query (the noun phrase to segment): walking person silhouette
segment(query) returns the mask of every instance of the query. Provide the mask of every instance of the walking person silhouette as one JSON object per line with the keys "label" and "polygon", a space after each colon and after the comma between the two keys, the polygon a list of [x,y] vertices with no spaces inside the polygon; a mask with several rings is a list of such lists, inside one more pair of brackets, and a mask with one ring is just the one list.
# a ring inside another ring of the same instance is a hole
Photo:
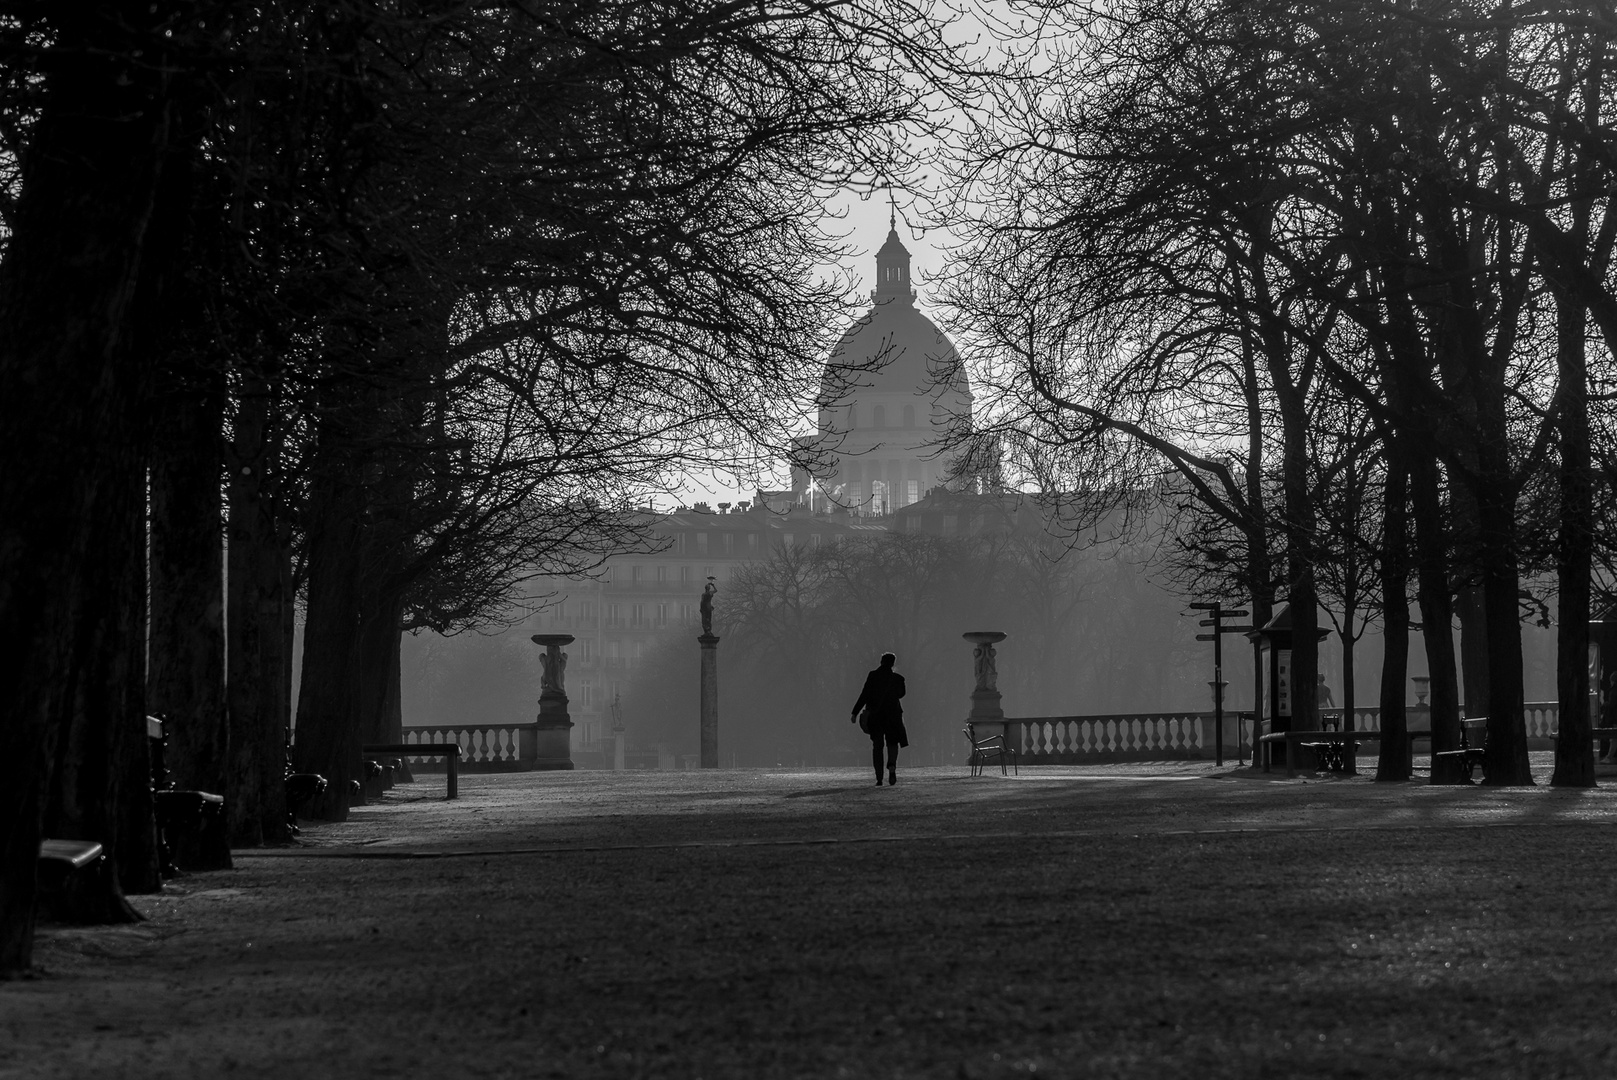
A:
{"label": "walking person silhouette", "polygon": [[906,694],[905,678],[893,670],[896,659],[894,653],[884,653],[880,659],[880,666],[868,673],[861,693],[853,708],[852,721],[858,721],[862,709],[866,710],[865,727],[872,743],[872,759],[877,787],[882,784],[883,749],[886,745],[887,784],[896,785],[896,766],[899,748],[908,746],[900,701]]}

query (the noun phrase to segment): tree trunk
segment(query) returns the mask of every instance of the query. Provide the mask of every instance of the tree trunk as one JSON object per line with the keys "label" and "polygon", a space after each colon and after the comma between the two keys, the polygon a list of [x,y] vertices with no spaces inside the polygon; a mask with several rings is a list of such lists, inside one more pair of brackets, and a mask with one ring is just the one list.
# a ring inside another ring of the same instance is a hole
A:
{"label": "tree trunk", "polygon": [[[0,737],[0,788],[7,808],[0,826],[0,973],[26,969],[32,957],[37,856],[46,814],[63,803],[54,769],[66,743],[87,743],[102,766],[96,787],[77,789],[87,800],[105,803],[104,822],[117,821],[118,764],[145,747],[124,729],[139,719],[142,644],[140,623],[143,481],[137,425],[147,378],[144,364],[128,350],[127,331],[168,130],[159,109],[165,65],[131,55],[128,38],[160,17],[142,4],[65,5],[42,9],[50,20],[50,62],[38,87],[40,108],[21,160],[21,192],[7,223],[10,230],[0,280],[0,500]],[[129,918],[114,875],[107,875],[109,917]],[[111,832],[116,858],[127,865],[138,852],[138,840],[122,852]]]}
{"label": "tree trunk", "polygon": [[362,605],[356,675],[359,686],[360,726],[363,742],[402,742],[400,675],[401,626],[404,606],[402,593],[394,591],[374,592],[366,596]]}
{"label": "tree trunk", "polygon": [[1507,435],[1501,398],[1497,415],[1485,417],[1479,454],[1479,481],[1477,494],[1488,649],[1489,711],[1487,715],[1487,737],[1483,763],[1485,783],[1491,786],[1528,785],[1533,784],[1526,742],[1519,600],[1520,587],[1515,538],[1516,504],[1507,447]]}
{"label": "tree trunk", "polygon": [[351,794],[361,778],[359,767],[363,737],[359,679],[363,581],[366,569],[365,532],[361,519],[363,494],[357,482],[360,469],[333,465],[317,481],[317,496],[311,500],[311,521],[308,542],[308,582],[302,670],[298,702],[294,759],[299,771],[319,773],[328,779],[327,792],[310,807],[312,816],[331,821],[346,821],[348,807],[364,797]]}
{"label": "tree trunk", "polygon": [[1430,782],[1434,784],[1467,783],[1457,766],[1435,756],[1444,751],[1458,749],[1461,729],[1458,696],[1458,674],[1453,638],[1453,614],[1446,553],[1447,538],[1442,516],[1437,464],[1433,458],[1416,450],[1410,462],[1412,506],[1416,540],[1418,596],[1431,684],[1431,748],[1434,754]]}
{"label": "tree trunk", "polygon": [[164,719],[168,742],[165,762],[180,789],[227,793],[228,734],[225,719],[224,682],[225,671],[223,553],[220,496],[220,410],[218,398],[206,389],[171,396],[155,438],[151,482],[151,615],[148,682],[149,709]]}
{"label": "tree trunk", "polygon": [[1396,434],[1389,439],[1383,507],[1383,547],[1379,568],[1384,648],[1379,700],[1382,733],[1376,777],[1377,781],[1402,782],[1411,776],[1411,754],[1407,733],[1406,694],[1409,642],[1409,607],[1407,598],[1408,562],[1408,511],[1407,506],[1408,470]]}
{"label": "tree trunk", "polygon": [[1489,687],[1487,623],[1485,593],[1481,585],[1466,583],[1458,589],[1455,598],[1456,613],[1459,620],[1463,716],[1468,717],[1485,717],[1489,715]]}
{"label": "tree trunk", "polygon": [[235,419],[229,485],[228,664],[229,767],[226,788],[231,844],[254,846],[288,840],[284,782],[287,732],[290,721],[288,682],[292,658],[284,628],[293,606],[290,558],[278,524],[270,470],[275,459],[268,436],[271,393],[263,381],[248,378]]}
{"label": "tree trunk", "polygon": [[87,576],[99,608],[87,622],[90,638],[87,656],[74,674],[72,700],[59,732],[52,786],[44,819],[45,836],[102,843],[111,872],[100,877],[104,887],[95,918],[109,923],[139,920],[123,893],[153,893],[161,890],[144,700],[145,680],[144,650],[140,648],[145,626],[145,489],[143,470],[132,460],[116,469],[118,491],[110,491],[108,532],[115,546]]}
{"label": "tree trunk", "polygon": [[[1353,712],[1355,704],[1353,685],[1355,676],[1355,652],[1354,627],[1356,607],[1349,601],[1344,603],[1342,630],[1340,634],[1342,645],[1343,670],[1342,715],[1341,731],[1352,731],[1355,727]],[[1345,744],[1344,759],[1345,773],[1352,775],[1357,773],[1356,750],[1350,742]]]}
{"label": "tree trunk", "polygon": [[1559,727],[1551,785],[1570,787],[1595,787],[1595,755],[1589,728],[1589,622],[1591,615],[1591,583],[1594,533],[1592,461],[1590,451],[1585,309],[1563,292],[1556,292],[1560,414],[1558,420],[1560,452],[1559,484],[1561,508],[1557,547],[1558,602],[1557,651],[1557,691],[1559,706]]}

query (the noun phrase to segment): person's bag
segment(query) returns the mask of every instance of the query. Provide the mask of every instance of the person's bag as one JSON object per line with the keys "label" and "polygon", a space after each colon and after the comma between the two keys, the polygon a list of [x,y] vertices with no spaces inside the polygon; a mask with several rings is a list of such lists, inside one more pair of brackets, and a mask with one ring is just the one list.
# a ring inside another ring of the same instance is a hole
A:
{"label": "person's bag", "polygon": [[858,719],[858,724],[861,731],[868,735],[871,730],[871,709],[867,705],[860,713]]}

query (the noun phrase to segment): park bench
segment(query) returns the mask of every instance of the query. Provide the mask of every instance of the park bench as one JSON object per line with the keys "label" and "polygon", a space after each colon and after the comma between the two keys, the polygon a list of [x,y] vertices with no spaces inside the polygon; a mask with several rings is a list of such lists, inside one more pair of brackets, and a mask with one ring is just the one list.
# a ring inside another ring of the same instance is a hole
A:
{"label": "park bench", "polygon": [[[1305,748],[1318,752],[1324,749],[1332,751],[1332,759],[1343,758],[1348,751],[1346,743],[1364,741],[1378,741],[1381,737],[1380,731],[1344,731],[1327,729],[1274,732],[1260,736],[1262,769],[1266,773],[1272,770],[1272,752],[1275,745],[1283,744],[1285,748],[1287,776],[1295,777],[1298,750]],[[1326,755],[1321,754],[1322,765],[1326,764]]]}
{"label": "park bench", "polygon": [[1001,768],[1002,775],[1007,775],[1005,762],[1009,761],[1014,771],[1017,765],[1015,748],[1009,746],[1003,733],[979,739],[976,735],[973,724],[968,723],[963,731],[971,746],[971,752],[968,762],[972,776],[981,776],[984,768],[990,761],[997,762]]}
{"label": "park bench", "polygon": [[46,839],[41,842],[36,869],[39,907],[45,915],[58,921],[73,922],[95,921],[96,906],[100,898],[99,875],[104,872],[105,859],[102,844],[91,841]]}
{"label": "park bench", "polygon": [[230,869],[231,863],[224,796],[208,792],[177,789],[166,767],[167,733],[162,718],[148,716],[147,726],[151,763],[151,778],[162,875],[171,877],[183,870]]}
{"label": "park bench", "polygon": [[1467,781],[1471,779],[1475,770],[1483,761],[1486,738],[1486,718],[1466,718],[1461,721],[1460,747],[1454,750],[1434,752],[1432,758],[1435,765],[1440,758],[1454,764]]}
{"label": "park bench", "polygon": [[363,754],[379,754],[400,756],[445,757],[447,766],[447,799],[458,798],[458,767],[462,752],[458,742],[444,743],[414,743],[364,744],[361,749]]}
{"label": "park bench", "polygon": [[320,774],[296,772],[292,758],[292,730],[289,726],[286,730],[285,746],[286,750],[284,780],[288,834],[296,837],[300,832],[296,822],[299,808],[324,793],[328,785],[326,778]]}

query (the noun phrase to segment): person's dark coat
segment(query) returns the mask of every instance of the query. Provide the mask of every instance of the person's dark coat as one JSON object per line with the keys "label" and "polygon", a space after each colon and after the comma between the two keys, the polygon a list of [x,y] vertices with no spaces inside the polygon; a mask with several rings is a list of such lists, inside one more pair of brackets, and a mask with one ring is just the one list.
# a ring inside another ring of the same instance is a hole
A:
{"label": "person's dark coat", "polygon": [[903,721],[903,710],[900,701],[906,694],[905,678],[888,667],[880,667],[868,673],[863,689],[854,707],[855,715],[868,706],[869,712],[869,736],[874,741],[896,742],[899,746],[908,747],[907,734]]}

